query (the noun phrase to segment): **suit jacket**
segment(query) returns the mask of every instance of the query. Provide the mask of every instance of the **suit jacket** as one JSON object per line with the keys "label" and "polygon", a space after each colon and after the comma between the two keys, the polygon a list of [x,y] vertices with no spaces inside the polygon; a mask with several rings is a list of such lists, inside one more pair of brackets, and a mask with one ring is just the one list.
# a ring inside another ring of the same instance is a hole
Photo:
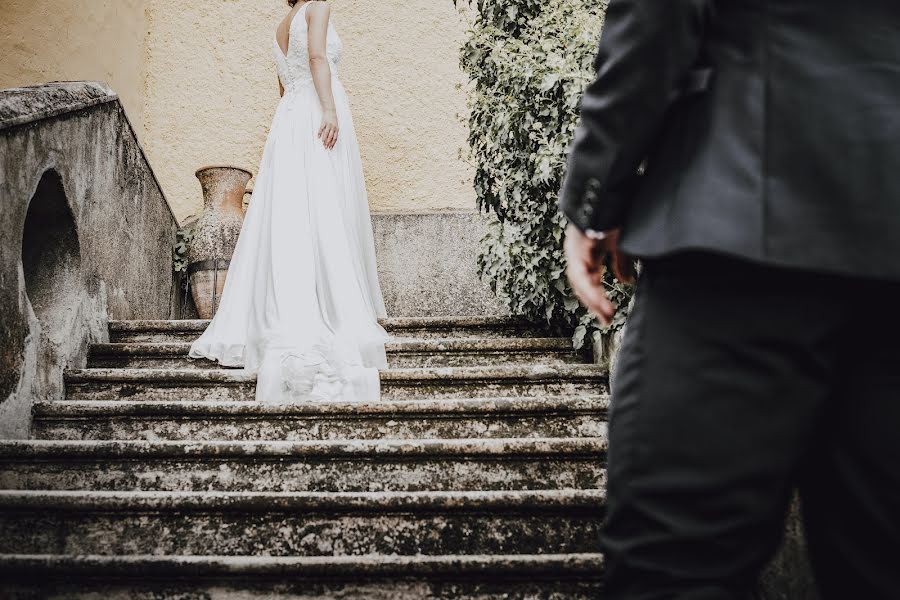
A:
{"label": "suit jacket", "polygon": [[640,257],[655,257],[686,249],[718,252],[765,263],[874,278],[900,279],[900,1],[886,0],[610,0],[596,60],[596,78],[582,98],[580,122],[572,143],[559,208],[582,231],[622,228],[621,249]]}

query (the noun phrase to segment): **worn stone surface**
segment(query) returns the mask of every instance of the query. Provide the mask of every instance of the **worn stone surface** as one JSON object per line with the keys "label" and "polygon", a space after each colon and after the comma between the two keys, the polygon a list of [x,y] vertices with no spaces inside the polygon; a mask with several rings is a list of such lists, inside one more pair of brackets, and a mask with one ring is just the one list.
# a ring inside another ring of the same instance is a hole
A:
{"label": "worn stone surface", "polygon": [[425,398],[508,397],[512,396],[529,397],[570,397],[599,394],[607,391],[607,372],[590,366],[572,365],[521,367],[517,366],[480,368],[451,367],[434,369],[399,369],[382,372],[382,388],[384,396],[389,399],[405,400]]}
{"label": "worn stone surface", "polygon": [[[546,337],[550,333],[539,325],[524,322],[517,318],[489,316],[452,316],[448,317],[391,317],[379,320],[387,332],[401,339],[436,339],[480,337]],[[195,340],[205,329],[209,322],[197,319],[177,320],[110,320],[109,325],[111,342],[128,343],[175,343]]]}
{"label": "worn stone surface", "polygon": [[[181,568],[186,554],[232,554],[241,561],[252,555],[310,555],[310,559],[361,558],[321,586],[305,585],[307,598],[337,598],[360,593],[367,598],[441,597],[454,598],[602,598],[597,562],[593,574],[573,573],[558,563],[526,578],[534,588],[519,587],[520,572],[469,577],[462,565],[449,586],[436,575],[371,576],[369,559],[385,568],[399,554],[433,553],[446,566],[451,551],[503,561],[513,553],[524,552],[573,557],[594,555],[603,508],[597,503],[605,486],[606,417],[605,368],[587,364],[525,365],[392,369],[382,373],[386,399],[372,404],[347,403],[280,405],[252,402],[253,378],[239,371],[129,368],[88,369],[69,373],[71,396],[94,399],[39,403],[35,409],[37,433],[54,439],[95,437],[96,441],[42,441],[0,444],[0,488],[14,489],[0,495],[0,552],[49,552],[43,560],[69,553],[162,553],[175,559],[160,570]],[[215,593],[225,597],[240,590],[247,597],[277,589],[281,597],[293,594],[270,573],[263,581],[225,576],[218,586],[205,585],[197,573],[210,565],[203,561],[178,590],[159,588],[144,576],[142,586],[122,586],[113,580],[82,574],[86,591],[130,596]],[[424,336],[395,343],[421,355],[486,350],[504,345],[534,350],[549,340],[468,337],[452,340]],[[781,600],[788,589],[805,599],[802,585],[787,588],[784,579],[797,584],[796,553],[788,552],[784,572],[771,568],[760,588],[760,598]],[[203,329],[205,322],[122,325],[123,333],[143,335]],[[173,346],[99,346],[126,355],[184,353],[185,343]],[[466,321],[463,331],[501,323]],[[72,578],[71,563],[52,572]],[[0,556],[0,573],[6,560],[15,565],[15,556]],[[416,401],[404,396],[412,392],[429,394]],[[533,392],[504,398],[498,391],[518,392]],[[221,393],[231,401],[210,400]],[[133,441],[104,441],[122,436]]]}
{"label": "worn stone surface", "polygon": [[50,82],[43,85],[3,89],[0,95],[0,130],[51,118],[65,113],[77,111],[117,100],[118,96],[111,88],[100,82]]}
{"label": "worn stone surface", "polygon": [[[387,400],[400,400],[450,398],[474,398],[566,396],[593,395],[606,392],[606,371],[593,365],[557,365],[515,366],[491,367],[456,367],[409,369],[392,369],[381,372],[382,397]],[[84,369],[67,371],[66,376],[66,394],[70,400],[90,400],[175,401],[179,400],[252,401],[255,396],[255,375],[240,370],[124,369]]]}
{"label": "worn stone surface", "polygon": [[247,555],[301,556],[395,554],[410,555],[596,552],[598,528],[602,514],[602,492],[565,490],[532,492],[450,492],[351,494],[267,494],[56,492],[0,492],[0,553],[104,554]]}
{"label": "worn stone surface", "polygon": [[585,363],[586,353],[574,350],[569,339],[563,338],[504,338],[488,339],[401,341],[390,343],[386,346],[390,368],[405,368],[467,366],[532,365],[537,364],[552,365]]}
{"label": "worn stone surface", "polygon": [[763,573],[759,585],[757,596],[762,600],[818,600],[819,596],[809,561],[803,527],[799,497],[795,497],[788,512],[784,538],[778,551]]}
{"label": "worn stone surface", "polygon": [[133,577],[140,574],[149,577],[169,576],[240,577],[293,576],[299,578],[354,576],[358,577],[405,576],[416,577],[443,576],[462,576],[478,578],[482,576],[499,576],[539,578],[564,572],[580,578],[591,579],[603,573],[603,557],[595,553],[549,554],[533,555],[519,553],[506,555],[385,556],[339,557],[321,556],[317,557],[129,556],[8,555],[0,556],[0,572],[5,578],[17,575],[47,577],[54,569],[63,568],[74,576]]}
{"label": "worn stone surface", "polygon": [[106,577],[85,582],[77,581],[40,580],[24,583],[13,581],[4,586],[5,598],[12,600],[142,600],[243,600],[338,600],[355,599],[378,600],[596,600],[602,592],[599,576],[588,581],[574,580],[564,574],[551,578],[519,577],[511,580],[507,577],[499,577],[494,581],[472,581],[463,573],[458,576],[447,576],[438,581],[400,575],[375,581],[367,581],[352,577],[345,581],[336,578],[311,580],[288,577],[282,579],[262,578],[258,581],[244,579],[218,579],[214,581],[199,578],[129,581],[110,581]]}
{"label": "worn stone surface", "polygon": [[[0,190],[4,203],[0,221],[0,341],[0,438],[25,437],[28,431],[31,400],[62,398],[62,368],[84,366],[88,341],[104,341],[107,313],[115,318],[168,318],[175,300],[171,264],[171,252],[176,223],[115,94],[103,84],[76,82],[45,85],[0,92]],[[46,227],[69,220],[73,236],[48,236]],[[69,250],[59,245],[72,238]],[[46,215],[47,226],[38,221]],[[41,305],[50,307],[41,315]]]}
{"label": "worn stone surface", "polygon": [[394,316],[502,315],[508,313],[488,285],[480,280],[477,271],[477,255],[480,239],[484,236],[485,220],[478,212],[393,213],[373,214],[373,227],[380,278],[388,314]]}
{"label": "worn stone surface", "polygon": [[[584,363],[587,357],[585,352],[574,350],[568,338],[474,338],[462,339],[400,340],[386,344],[389,368],[443,367],[453,366],[555,364]],[[126,343],[92,344],[89,351],[88,367],[93,368],[209,369],[218,368],[216,361],[188,358],[190,342],[171,342],[167,343]]]}
{"label": "worn stone surface", "polygon": [[275,442],[156,441],[80,442],[39,441],[0,443],[0,489],[106,490],[333,491],[513,490],[520,489],[601,489],[604,482],[605,438],[548,438],[544,439],[406,440]]}
{"label": "worn stone surface", "polygon": [[214,598],[228,600],[287,598],[294,600],[350,599],[387,600],[596,600],[600,593],[603,562],[600,554],[580,554],[440,556],[243,557],[82,556],[48,555],[0,556],[0,573],[4,580],[4,590],[13,600],[41,598],[95,600],[195,600]]}
{"label": "worn stone surface", "polygon": [[531,398],[461,399],[395,402],[385,401],[373,404],[346,403],[285,405],[269,405],[250,402],[96,402],[62,401],[35,404],[33,436],[39,439],[82,440],[266,440],[411,439],[577,437],[606,437],[606,396],[535,399]]}

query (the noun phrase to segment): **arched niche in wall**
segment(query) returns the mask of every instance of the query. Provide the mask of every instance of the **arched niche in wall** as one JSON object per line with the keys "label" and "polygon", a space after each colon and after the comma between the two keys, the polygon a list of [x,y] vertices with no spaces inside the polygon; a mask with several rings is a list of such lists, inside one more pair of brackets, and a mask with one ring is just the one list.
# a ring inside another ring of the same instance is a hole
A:
{"label": "arched niche in wall", "polygon": [[42,337],[57,344],[62,341],[79,303],[82,285],[80,245],[74,219],[66,197],[62,179],[55,170],[50,169],[43,174],[28,207],[22,239],[22,262],[27,296],[41,327]]}

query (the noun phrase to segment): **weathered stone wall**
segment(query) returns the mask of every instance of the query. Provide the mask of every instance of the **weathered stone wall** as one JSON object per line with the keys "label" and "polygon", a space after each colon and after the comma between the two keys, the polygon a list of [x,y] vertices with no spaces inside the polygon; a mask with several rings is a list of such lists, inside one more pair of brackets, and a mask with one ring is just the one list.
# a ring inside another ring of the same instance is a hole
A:
{"label": "weathered stone wall", "polygon": [[454,212],[388,213],[373,213],[372,217],[380,282],[389,316],[503,315],[508,313],[485,282],[480,281],[477,270],[477,256],[479,241],[484,234],[485,219],[475,211]]}
{"label": "weathered stone wall", "polygon": [[88,342],[105,339],[107,318],[170,318],[177,301],[172,274],[172,249],[176,223],[115,93],[103,84],[78,82],[0,91],[0,341],[0,438],[27,436],[31,403],[36,399],[50,399],[62,396],[62,369],[83,366]]}

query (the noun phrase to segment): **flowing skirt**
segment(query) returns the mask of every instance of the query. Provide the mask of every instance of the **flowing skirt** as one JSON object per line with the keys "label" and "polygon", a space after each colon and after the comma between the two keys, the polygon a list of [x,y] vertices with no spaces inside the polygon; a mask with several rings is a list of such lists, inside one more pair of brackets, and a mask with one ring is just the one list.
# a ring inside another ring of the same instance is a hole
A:
{"label": "flowing skirt", "polygon": [[322,115],[319,99],[312,84],[285,93],[279,103],[265,146],[251,202],[231,261],[219,309],[204,334],[191,345],[190,357],[214,359],[224,366],[241,366],[257,375],[256,400],[265,402],[344,401],[376,401],[380,396],[378,368],[387,368],[384,344],[390,338],[376,320],[386,314],[376,269],[373,235],[359,150],[346,93],[335,77],[333,87],[339,126],[338,142],[328,151],[317,137]]}

